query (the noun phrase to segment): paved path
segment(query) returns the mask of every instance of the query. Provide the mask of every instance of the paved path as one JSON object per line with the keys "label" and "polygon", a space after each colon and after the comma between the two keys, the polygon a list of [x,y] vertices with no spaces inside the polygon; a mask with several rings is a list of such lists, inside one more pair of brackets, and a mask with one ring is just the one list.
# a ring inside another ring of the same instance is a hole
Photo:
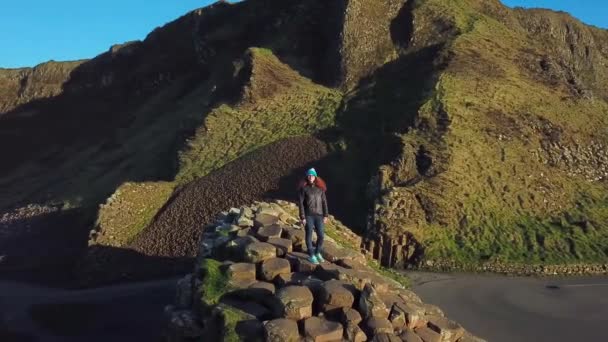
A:
{"label": "paved path", "polygon": [[413,280],[413,289],[424,301],[440,306],[449,317],[457,321],[474,334],[493,342],[512,341],[553,341],[607,341],[606,329],[608,325],[608,277],[544,278],[509,277],[493,275],[441,274],[421,273],[407,273]]}
{"label": "paved path", "polygon": [[75,291],[58,290],[5,281],[0,282],[0,342],[32,342],[36,341],[47,342],[107,342],[160,341],[161,332],[165,325],[163,310],[165,305],[173,302],[176,279]]}

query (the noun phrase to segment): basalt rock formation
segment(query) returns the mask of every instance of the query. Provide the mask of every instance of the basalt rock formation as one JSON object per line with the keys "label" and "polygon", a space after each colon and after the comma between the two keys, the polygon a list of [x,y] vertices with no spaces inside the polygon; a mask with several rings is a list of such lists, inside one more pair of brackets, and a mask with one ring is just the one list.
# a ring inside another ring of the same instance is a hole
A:
{"label": "basalt rock formation", "polygon": [[[297,218],[297,207],[294,202],[277,201],[272,203],[258,202],[252,205],[233,208],[218,215],[215,223],[207,226],[200,242],[197,259],[192,272],[177,282],[175,301],[165,309],[168,324],[165,339],[172,342],[190,341],[203,338],[215,341],[420,341],[483,341],[468,332],[459,324],[447,318],[438,307],[422,302],[418,296],[397,280],[383,276],[367,262],[374,263],[361,253],[343,246],[359,239],[346,227],[332,217],[327,227],[328,236],[324,244],[323,257],[327,259],[318,264],[311,263],[301,238],[304,232]],[[278,237],[268,237],[266,231],[274,231]]]}
{"label": "basalt rock formation", "polygon": [[[151,258],[193,258],[198,234],[208,215],[193,212],[173,213],[174,204],[216,172],[247,172],[227,165],[262,165],[268,153],[255,151],[294,142],[294,137],[311,136],[325,144],[323,153],[296,166],[265,173],[272,178],[256,191],[255,198],[276,197],[292,200],[294,188],[285,180],[296,180],[304,164],[315,165],[328,182],[331,211],[365,238],[363,244],[385,265],[395,267],[432,264],[527,263],[537,264],[604,263],[608,258],[607,124],[608,116],[608,31],[583,24],[565,13],[507,8],[496,0],[339,0],[249,0],[236,3],[220,2],[192,12],[151,32],[145,40],[117,45],[92,60],[62,63],[52,62],[30,69],[0,70],[0,147],[4,159],[0,167],[0,209],[6,222],[6,235],[31,221],[32,232],[59,229],[39,217],[34,220],[18,216],[33,205],[67,218],[61,224],[78,232],[67,259],[77,260],[86,249],[134,252]],[[43,265],[48,259],[9,252],[2,258],[16,269]],[[196,200],[209,206],[201,212],[210,213],[230,203],[207,197]],[[169,227],[165,219],[176,215],[193,216]],[[19,242],[27,247],[28,234],[20,234]],[[0,240],[0,246],[14,243],[14,237]],[[224,174],[223,179],[245,179]],[[60,238],[55,249],[62,250]]]}

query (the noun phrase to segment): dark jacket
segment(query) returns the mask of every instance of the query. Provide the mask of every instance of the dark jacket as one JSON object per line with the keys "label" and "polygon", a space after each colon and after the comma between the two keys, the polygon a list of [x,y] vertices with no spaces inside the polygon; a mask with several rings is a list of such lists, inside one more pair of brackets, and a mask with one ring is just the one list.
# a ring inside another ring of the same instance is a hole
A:
{"label": "dark jacket", "polygon": [[299,188],[299,213],[301,220],[307,215],[318,215],[326,217],[328,216],[328,209],[325,191],[321,188],[314,185],[307,185]]}

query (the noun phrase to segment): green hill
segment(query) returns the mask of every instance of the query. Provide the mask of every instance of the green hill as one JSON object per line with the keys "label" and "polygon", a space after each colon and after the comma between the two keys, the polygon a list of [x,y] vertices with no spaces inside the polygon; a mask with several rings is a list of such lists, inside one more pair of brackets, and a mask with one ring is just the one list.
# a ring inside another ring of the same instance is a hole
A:
{"label": "green hill", "polygon": [[[0,148],[4,157],[0,172],[0,207],[10,218],[7,227],[23,220],[22,209],[34,204],[70,214],[82,235],[77,259],[88,244],[133,250],[146,256],[191,257],[197,253],[191,248],[149,248],[142,241],[150,228],[162,244],[178,243],[173,239],[162,240],[155,221],[194,184],[247,156],[257,166],[269,154],[255,151],[294,137],[312,135],[326,143],[328,154],[306,163],[323,166],[321,172],[329,182],[332,211],[367,240],[365,244],[384,265],[398,267],[421,264],[475,265],[481,263],[605,263],[608,259],[608,151],[608,49],[608,31],[585,25],[567,14],[543,10],[509,9],[497,1],[467,0],[375,0],[309,1],[250,0],[234,4],[222,2],[194,11],[152,32],[144,41],[118,45],[91,60],[68,63],[49,63],[32,69],[0,70]],[[267,192],[258,189],[254,197],[291,197],[294,185],[283,180],[298,178],[302,164],[273,173]],[[46,258],[16,257],[15,265],[44,264]],[[210,218],[186,211],[192,224],[204,226]],[[198,238],[192,228],[176,226],[169,229],[186,231],[193,241]],[[213,198],[197,199],[213,206]],[[277,183],[283,187],[280,195],[274,190]],[[26,233],[16,241],[30,241]],[[235,189],[225,188],[227,199]],[[161,256],[159,250],[176,251]],[[51,241],[61,246],[62,238]]]}

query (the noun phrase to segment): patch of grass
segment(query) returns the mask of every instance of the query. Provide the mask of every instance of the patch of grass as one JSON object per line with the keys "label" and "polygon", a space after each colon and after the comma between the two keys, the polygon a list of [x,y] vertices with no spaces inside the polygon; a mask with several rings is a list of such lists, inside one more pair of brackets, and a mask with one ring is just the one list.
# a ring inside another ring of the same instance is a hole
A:
{"label": "patch of grass", "polygon": [[406,288],[411,288],[411,280],[407,276],[392,269],[380,265],[378,261],[373,259],[368,259],[366,264],[379,273],[383,276],[394,280],[402,285]]}
{"label": "patch of grass", "polygon": [[227,275],[221,269],[221,262],[213,259],[204,259],[201,264],[200,267],[203,273],[203,278],[202,283],[199,289],[201,297],[202,303],[208,307],[210,307],[218,304],[220,297],[231,290]]}
{"label": "patch of grass", "polygon": [[[224,342],[238,342],[242,341],[242,337],[237,332],[237,324],[243,321],[251,318],[245,313],[237,309],[228,306],[224,306],[222,310],[222,318],[223,324],[222,333]],[[249,337],[253,339],[253,336]]]}
{"label": "patch of grass", "polygon": [[97,226],[101,233],[94,243],[98,244],[119,247],[124,246],[131,242],[136,235],[151,222],[155,215],[170,197],[173,191],[173,184],[168,182],[155,182],[135,183],[127,182],[120,186],[109,199],[106,204],[101,207],[98,215]]}

